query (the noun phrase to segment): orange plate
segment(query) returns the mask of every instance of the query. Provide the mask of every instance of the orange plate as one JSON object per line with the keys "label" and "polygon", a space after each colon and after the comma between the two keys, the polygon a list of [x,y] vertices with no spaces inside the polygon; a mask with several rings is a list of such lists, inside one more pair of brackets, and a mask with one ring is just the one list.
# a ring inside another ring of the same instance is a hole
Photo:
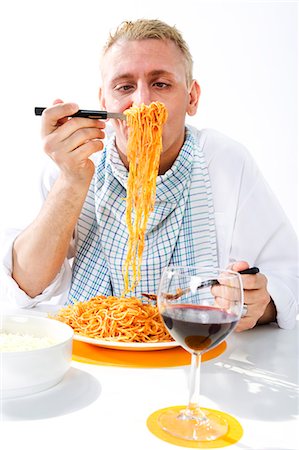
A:
{"label": "orange plate", "polygon": [[[146,351],[132,351],[109,349],[77,341],[73,341],[73,360],[80,362],[92,364],[118,366],[125,367],[146,368],[169,367],[189,365],[191,361],[191,355],[181,347],[176,347],[168,350]],[[224,341],[218,345],[218,346],[203,354],[202,361],[206,361],[219,356],[226,350],[226,342]]]}

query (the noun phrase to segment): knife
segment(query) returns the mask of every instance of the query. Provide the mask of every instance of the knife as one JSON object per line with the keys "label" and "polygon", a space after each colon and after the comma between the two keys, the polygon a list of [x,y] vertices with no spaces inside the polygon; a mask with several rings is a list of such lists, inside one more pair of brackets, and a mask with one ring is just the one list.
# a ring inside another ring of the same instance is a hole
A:
{"label": "knife", "polygon": [[[82,110],[80,109],[74,114],[68,117],[79,117],[95,119],[103,119],[103,120],[111,118],[113,119],[117,119],[126,120],[126,115],[121,113],[117,113],[104,111],[90,110]],[[46,108],[44,107],[35,107],[35,115],[37,116],[41,116],[43,112]]]}

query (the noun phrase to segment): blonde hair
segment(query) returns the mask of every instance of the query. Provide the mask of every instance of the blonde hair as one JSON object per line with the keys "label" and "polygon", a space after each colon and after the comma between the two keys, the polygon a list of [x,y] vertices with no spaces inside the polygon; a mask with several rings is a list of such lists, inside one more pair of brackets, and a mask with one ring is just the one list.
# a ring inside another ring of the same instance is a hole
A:
{"label": "blonde hair", "polygon": [[137,40],[154,39],[161,40],[171,40],[180,50],[185,60],[187,85],[189,86],[192,82],[193,62],[189,48],[178,29],[174,26],[171,26],[159,20],[141,19],[134,21],[125,21],[121,23],[113,34],[110,33],[109,37],[103,49],[103,56],[117,41],[124,40],[132,41]]}

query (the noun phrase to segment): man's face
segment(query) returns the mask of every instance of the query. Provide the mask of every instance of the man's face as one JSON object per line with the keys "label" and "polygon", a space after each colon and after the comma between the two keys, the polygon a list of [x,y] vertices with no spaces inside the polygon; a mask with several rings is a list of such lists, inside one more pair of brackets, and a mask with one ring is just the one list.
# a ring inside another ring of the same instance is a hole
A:
{"label": "man's face", "polygon": [[[140,41],[119,41],[111,47],[103,58],[102,67],[102,87],[100,91],[100,98],[102,107],[111,112],[123,112],[134,104],[138,106],[142,104],[148,105],[152,102],[157,101],[164,103],[168,111],[168,118],[163,130],[163,153],[173,154],[177,155],[183,143],[184,135],[185,117],[186,113],[192,115],[196,113],[199,90],[197,83],[193,82],[190,88],[187,87],[185,61],[181,52],[172,41],[164,41],[153,39],[148,39]],[[114,125],[116,133],[116,144],[120,152],[126,155],[127,133],[126,121],[115,120]],[[196,102],[194,99],[195,89],[198,95]]]}

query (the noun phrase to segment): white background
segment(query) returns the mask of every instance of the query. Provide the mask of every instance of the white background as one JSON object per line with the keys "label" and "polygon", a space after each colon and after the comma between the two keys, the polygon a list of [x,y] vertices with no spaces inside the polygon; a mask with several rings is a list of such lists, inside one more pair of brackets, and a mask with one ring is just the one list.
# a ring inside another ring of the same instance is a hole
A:
{"label": "white background", "polygon": [[99,66],[100,52],[109,32],[123,20],[141,18],[158,18],[178,27],[189,44],[195,61],[194,74],[203,89],[198,115],[188,122],[203,128],[215,128],[244,144],[252,154],[295,228],[298,228],[298,138],[297,117],[298,95],[297,91],[298,69],[297,2],[277,1],[215,1],[185,0],[178,2],[158,0],[105,0],[42,0],[0,2],[1,70],[0,112],[1,134],[0,193],[0,227],[24,227],[36,214],[39,196],[38,191],[39,175],[46,158],[43,154],[39,133],[40,118],[33,116],[34,106],[49,106],[55,98],[76,102],[84,109],[98,108]]}

